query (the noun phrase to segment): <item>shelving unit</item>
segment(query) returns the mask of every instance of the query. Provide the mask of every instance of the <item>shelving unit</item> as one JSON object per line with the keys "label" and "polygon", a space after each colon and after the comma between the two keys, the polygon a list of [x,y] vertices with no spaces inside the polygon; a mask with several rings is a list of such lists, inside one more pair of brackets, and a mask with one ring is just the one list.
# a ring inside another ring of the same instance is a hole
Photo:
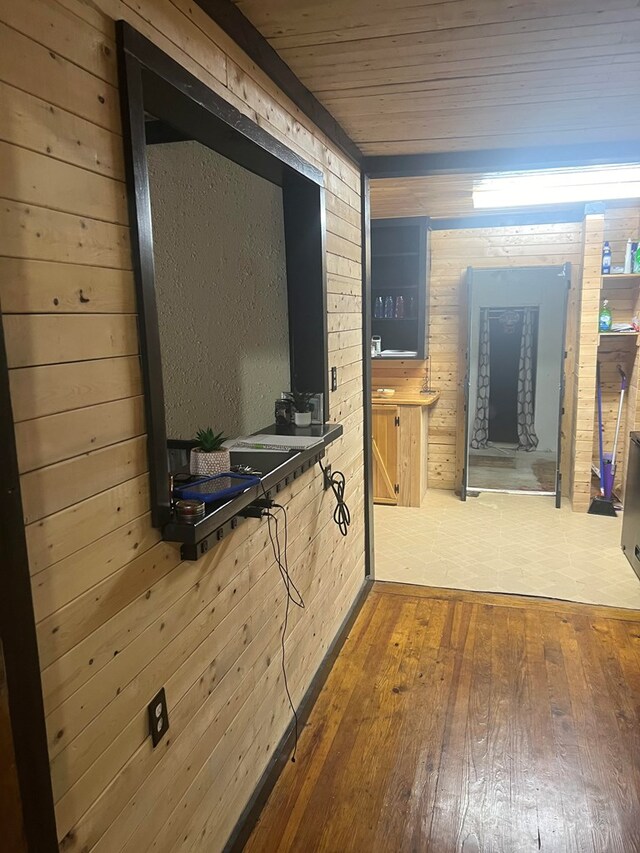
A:
{"label": "shelving unit", "polygon": [[[409,217],[405,218],[372,220],[371,227],[372,334],[381,336],[383,349],[416,351],[415,359],[424,360],[427,355],[426,335],[427,321],[427,287],[428,217]],[[395,304],[397,297],[403,296],[405,316],[401,318],[375,317],[376,298],[382,297],[383,303],[387,296],[392,296]]]}
{"label": "shelving unit", "polygon": [[613,322],[631,323],[635,315],[640,316],[640,273],[602,275],[602,247],[607,240],[611,247],[613,261],[620,263],[624,257],[628,236],[640,236],[640,207],[636,200],[587,211],[583,224],[581,276],[569,296],[575,303],[577,323],[568,340],[570,353],[572,344],[575,357],[568,380],[569,396],[564,396],[567,407],[566,429],[570,435],[568,473],[573,510],[586,512],[593,494],[592,467],[599,464],[596,374],[598,361],[601,367],[605,448],[611,451],[620,397],[620,379],[617,369],[619,363],[627,374],[628,386],[623,409],[617,460],[616,493],[623,497],[625,484],[629,433],[640,428],[640,404],[639,389],[640,367],[640,336],[633,332],[599,333],[599,317],[603,299],[609,300]]}
{"label": "shelving unit", "polygon": [[[598,333],[597,359],[601,366],[605,447],[610,449],[619,402],[620,380],[617,368],[619,364],[626,373],[628,386],[623,410],[616,477],[617,493],[623,496],[626,473],[626,452],[629,432],[635,428],[638,393],[638,347],[640,343],[640,333],[636,331],[613,331]],[[631,322],[640,311],[640,274],[625,274],[603,275],[600,280],[600,306],[604,298],[608,300],[614,322]],[[597,417],[594,422],[594,440],[593,451],[596,455],[598,436]]]}

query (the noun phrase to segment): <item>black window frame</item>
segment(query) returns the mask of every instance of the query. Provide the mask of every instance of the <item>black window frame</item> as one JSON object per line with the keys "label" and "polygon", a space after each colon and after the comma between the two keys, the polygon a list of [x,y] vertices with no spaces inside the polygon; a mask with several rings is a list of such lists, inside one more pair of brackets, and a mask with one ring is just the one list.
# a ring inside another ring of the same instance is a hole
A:
{"label": "black window frame", "polygon": [[[160,529],[170,521],[171,515],[164,395],[154,269],[152,224],[146,143],[162,141],[163,128],[169,131],[171,139],[195,140],[282,188],[283,198],[288,302],[291,386],[323,393],[325,422],[329,420],[325,188],[323,173],[223,99],[124,21],[116,22],[121,109],[133,268],[137,298],[139,338],[145,400],[152,524]],[[157,122],[144,122],[150,114]]]}

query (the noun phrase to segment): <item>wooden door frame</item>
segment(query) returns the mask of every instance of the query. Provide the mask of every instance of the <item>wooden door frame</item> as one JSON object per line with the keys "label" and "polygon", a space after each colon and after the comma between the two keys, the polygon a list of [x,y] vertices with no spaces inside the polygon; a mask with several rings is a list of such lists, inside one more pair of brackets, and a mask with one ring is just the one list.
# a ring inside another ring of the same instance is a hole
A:
{"label": "wooden door frame", "polygon": [[24,829],[28,850],[32,853],[58,853],[54,805],[51,781],[40,670],[19,474],[10,392],[9,375],[2,322],[0,322],[0,467],[4,483],[0,492],[0,552],[2,556],[3,588],[0,598],[0,637],[3,645],[9,709],[22,810]]}
{"label": "wooden door frame", "polygon": [[565,409],[564,404],[566,384],[566,358],[568,349],[567,340],[568,297],[571,286],[572,265],[569,261],[563,265],[563,275],[565,279],[565,293],[563,303],[562,336],[560,357],[561,365],[559,399],[556,477],[556,487],[555,506],[560,510],[562,502],[562,475],[561,471],[562,455],[562,438],[563,418]]}
{"label": "wooden door frame", "polygon": [[364,515],[365,577],[373,577],[375,568],[373,480],[372,385],[371,345],[372,325],[371,260],[370,180],[367,173],[361,172],[361,248],[362,300],[363,415]]}

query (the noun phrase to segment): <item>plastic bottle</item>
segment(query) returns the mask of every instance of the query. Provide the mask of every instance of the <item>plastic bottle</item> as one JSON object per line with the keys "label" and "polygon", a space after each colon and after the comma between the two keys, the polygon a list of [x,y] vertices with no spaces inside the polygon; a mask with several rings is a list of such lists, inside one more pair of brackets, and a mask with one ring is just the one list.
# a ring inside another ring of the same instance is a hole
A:
{"label": "plastic bottle", "polygon": [[404,296],[400,295],[396,297],[395,304],[395,319],[404,319],[405,315]]}
{"label": "plastic bottle", "polygon": [[606,275],[610,274],[611,268],[611,252],[610,245],[607,240],[604,244],[602,255],[602,275]]}
{"label": "plastic bottle", "polygon": [[393,319],[394,315],[394,300],[392,296],[388,295],[385,300],[384,305],[384,319]]}
{"label": "plastic bottle", "polygon": [[632,273],[633,269],[632,243],[631,237],[629,237],[627,242],[625,254],[624,269],[624,273],[628,274]]}
{"label": "plastic bottle", "polygon": [[374,309],[374,319],[382,319],[384,316],[384,304],[382,296],[378,296],[375,300]]}
{"label": "plastic bottle", "polygon": [[633,257],[633,273],[640,273],[640,242],[636,249],[635,253]]}
{"label": "plastic bottle", "polygon": [[612,315],[608,305],[608,300],[605,299],[599,315],[599,331],[605,333],[610,331],[612,326]]}

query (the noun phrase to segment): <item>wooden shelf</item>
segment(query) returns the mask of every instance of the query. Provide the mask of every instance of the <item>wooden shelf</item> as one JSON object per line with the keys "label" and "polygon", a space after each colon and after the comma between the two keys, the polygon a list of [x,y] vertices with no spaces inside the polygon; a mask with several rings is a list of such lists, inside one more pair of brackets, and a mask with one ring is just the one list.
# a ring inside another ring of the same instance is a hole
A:
{"label": "wooden shelf", "polygon": [[628,274],[610,274],[601,276],[602,281],[622,281],[627,280],[629,281],[636,280],[640,281],[640,273],[632,273]]}
{"label": "wooden shelf", "polygon": [[624,331],[622,332],[611,332],[599,333],[600,341],[604,338],[623,338],[621,337],[635,338],[637,339],[640,332],[634,331]]}
{"label": "wooden shelf", "polygon": [[414,284],[408,284],[404,285],[395,283],[397,284],[379,285],[372,286],[372,291],[379,291],[381,294],[390,290],[418,290],[418,285]]}
{"label": "wooden shelf", "polygon": [[419,253],[416,251],[408,251],[404,252],[400,251],[395,252],[381,252],[374,251],[372,254],[372,259],[378,258],[389,257],[419,257]]}

